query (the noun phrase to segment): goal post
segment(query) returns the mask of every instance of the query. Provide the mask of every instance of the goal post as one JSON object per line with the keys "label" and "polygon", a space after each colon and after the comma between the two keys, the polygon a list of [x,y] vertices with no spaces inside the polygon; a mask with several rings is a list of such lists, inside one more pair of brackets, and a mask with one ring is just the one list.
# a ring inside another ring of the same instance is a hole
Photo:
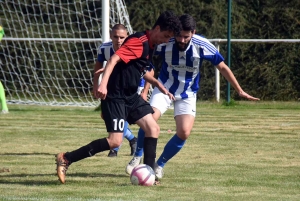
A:
{"label": "goal post", "polygon": [[6,96],[8,103],[23,104],[60,105],[89,106],[96,106],[100,102],[92,97],[92,87],[93,70],[97,57],[97,50],[102,41],[109,41],[109,28],[118,23],[123,23],[131,34],[132,30],[124,0],[103,0],[67,1],[53,0],[49,1],[39,0],[33,0],[27,4],[20,0],[13,1],[5,1],[1,3],[2,9],[0,13],[1,24],[5,30],[5,35],[0,44],[1,48],[0,55],[0,79],[6,90]]}

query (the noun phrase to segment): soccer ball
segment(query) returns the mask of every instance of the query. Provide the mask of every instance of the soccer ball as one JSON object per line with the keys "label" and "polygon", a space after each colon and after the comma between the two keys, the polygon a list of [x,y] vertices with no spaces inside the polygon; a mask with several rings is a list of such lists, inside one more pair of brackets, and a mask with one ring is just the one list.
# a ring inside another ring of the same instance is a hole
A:
{"label": "soccer ball", "polygon": [[141,164],[137,166],[132,170],[130,177],[131,183],[134,185],[151,186],[154,184],[155,180],[155,174],[152,168],[149,166],[145,164]]}

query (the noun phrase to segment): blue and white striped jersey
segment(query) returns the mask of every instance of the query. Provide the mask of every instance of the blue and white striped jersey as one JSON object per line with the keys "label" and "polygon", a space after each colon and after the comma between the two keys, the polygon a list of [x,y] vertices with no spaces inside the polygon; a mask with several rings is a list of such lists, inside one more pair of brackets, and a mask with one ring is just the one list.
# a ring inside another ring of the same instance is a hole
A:
{"label": "blue and white striped jersey", "polygon": [[158,46],[156,50],[155,55],[160,55],[163,61],[161,70],[159,76],[159,81],[174,95],[177,100],[186,98],[191,97],[197,92],[199,88],[200,74],[200,68],[202,65],[203,60],[209,60],[214,66],[225,60],[222,56],[217,50],[214,45],[210,43],[207,39],[201,36],[197,35],[193,35],[189,44],[185,51],[179,51],[175,42],[175,38],[173,38],[167,43],[162,44]]}
{"label": "blue and white striped jersey", "polygon": [[104,61],[108,61],[109,59],[115,52],[113,48],[113,46],[112,41],[104,43],[103,44],[99,46],[97,56],[97,61],[103,63]]}

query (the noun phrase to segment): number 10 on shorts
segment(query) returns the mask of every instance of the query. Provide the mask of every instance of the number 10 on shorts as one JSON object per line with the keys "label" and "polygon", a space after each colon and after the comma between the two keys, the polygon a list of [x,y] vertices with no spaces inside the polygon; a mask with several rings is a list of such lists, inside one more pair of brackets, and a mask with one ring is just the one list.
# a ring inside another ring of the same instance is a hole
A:
{"label": "number 10 on shorts", "polygon": [[117,131],[118,130],[123,131],[125,123],[124,119],[119,119],[121,120],[115,119],[113,119],[114,125],[114,130]]}

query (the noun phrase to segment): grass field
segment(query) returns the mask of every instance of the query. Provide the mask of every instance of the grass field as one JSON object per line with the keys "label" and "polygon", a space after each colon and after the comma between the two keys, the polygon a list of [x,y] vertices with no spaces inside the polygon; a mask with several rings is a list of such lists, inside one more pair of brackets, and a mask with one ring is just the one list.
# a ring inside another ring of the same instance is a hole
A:
{"label": "grass field", "polygon": [[[100,153],[93,157],[78,162],[71,165],[67,173],[67,182],[64,186],[60,184],[55,174],[56,167],[54,157],[56,153],[64,151],[71,151],[96,139],[108,136],[103,122],[100,118],[99,113],[90,108],[54,107],[14,105],[9,105],[10,113],[0,116],[0,200],[164,200],[239,200],[261,200],[265,201],[272,200],[300,200],[300,102],[238,102],[233,106],[224,106],[218,103],[198,102],[197,107],[197,116],[192,134],[179,154],[171,160],[165,167],[165,173],[161,186],[144,187],[131,185],[129,178],[124,171],[125,167],[131,158],[128,141],[124,141],[117,158],[107,158],[107,152]],[[174,133],[167,133],[168,129],[176,130],[171,109],[160,120],[161,132],[158,145],[157,155],[159,156],[165,144]],[[134,125],[130,127],[136,135],[138,127]]]}

